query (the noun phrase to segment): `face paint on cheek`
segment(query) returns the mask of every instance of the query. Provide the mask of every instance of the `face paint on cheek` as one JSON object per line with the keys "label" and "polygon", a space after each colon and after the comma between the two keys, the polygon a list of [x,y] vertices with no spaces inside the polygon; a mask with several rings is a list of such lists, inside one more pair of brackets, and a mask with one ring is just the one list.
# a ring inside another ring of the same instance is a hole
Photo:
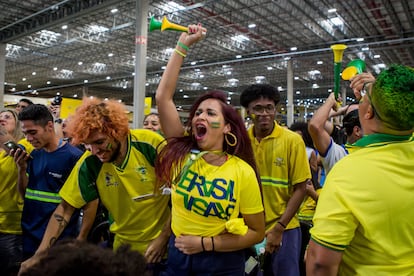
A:
{"label": "face paint on cheek", "polygon": [[108,143],[106,149],[109,150],[112,148],[112,144],[110,143]]}
{"label": "face paint on cheek", "polygon": [[219,123],[221,122],[211,122],[211,127],[214,128],[219,128],[221,124]]}
{"label": "face paint on cheek", "polygon": [[252,120],[255,120],[256,119],[256,115],[253,113],[251,113],[250,116]]}

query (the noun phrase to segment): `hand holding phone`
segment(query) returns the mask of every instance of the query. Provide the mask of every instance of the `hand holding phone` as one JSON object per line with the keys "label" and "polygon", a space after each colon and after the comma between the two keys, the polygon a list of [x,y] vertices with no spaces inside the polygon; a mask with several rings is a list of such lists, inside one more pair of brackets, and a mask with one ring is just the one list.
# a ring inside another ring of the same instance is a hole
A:
{"label": "hand holding phone", "polygon": [[[3,144],[11,151],[12,149],[14,152],[18,149],[19,149],[26,155],[27,153],[24,149],[15,142],[11,140],[8,141]],[[33,158],[29,155],[28,155],[31,160]]]}

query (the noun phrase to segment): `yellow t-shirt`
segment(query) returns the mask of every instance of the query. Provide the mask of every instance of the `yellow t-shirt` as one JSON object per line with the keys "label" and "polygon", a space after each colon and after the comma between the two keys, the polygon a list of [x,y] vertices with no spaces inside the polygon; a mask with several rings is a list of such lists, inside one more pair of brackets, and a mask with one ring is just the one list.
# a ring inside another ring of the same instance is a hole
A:
{"label": "yellow t-shirt", "polygon": [[22,234],[21,225],[21,218],[23,206],[23,200],[20,196],[17,189],[17,167],[12,157],[7,154],[3,149],[0,149],[0,174],[1,178],[0,185],[0,233],[11,234]]}
{"label": "yellow t-shirt", "polygon": [[259,185],[254,170],[245,162],[241,159],[235,156],[228,156],[228,160],[222,166],[215,166],[208,163],[202,158],[198,158],[189,168],[178,183],[172,186],[172,231],[177,236],[184,234],[202,236],[215,236],[221,233],[225,230],[225,223],[231,219],[238,218],[240,214],[255,214],[263,212],[263,208]]}
{"label": "yellow t-shirt", "polygon": [[[266,230],[272,229],[285,211],[287,204],[293,193],[293,186],[306,180],[311,178],[311,174],[305,146],[302,137],[298,134],[280,126],[275,121],[275,126],[272,133],[258,142],[253,133],[254,129],[253,127],[248,130],[249,135],[259,170],[263,192],[263,197],[266,221]],[[299,221],[296,214],[287,225],[286,229],[291,229],[299,227]]]}
{"label": "yellow t-shirt", "polygon": [[319,244],[333,250],[343,251],[343,257],[339,269],[339,275],[413,275],[414,269],[414,221],[413,217],[414,203],[414,141],[407,136],[405,141],[398,137],[380,134],[373,134],[364,137],[355,144],[366,146],[340,160],[333,168],[327,178],[318,202],[313,220],[314,226],[310,231],[313,240]]}
{"label": "yellow t-shirt", "polygon": [[136,200],[141,196],[154,194],[155,188],[155,175],[154,164],[157,153],[157,147],[164,139],[158,134],[149,130],[140,129],[138,130],[131,130],[131,134],[128,139],[128,153],[123,165],[118,167],[112,163],[102,163],[94,156],[87,152],[81,158],[76,165],[71,174],[60,191],[60,196],[71,205],[78,208],[99,197],[102,203],[108,210],[114,221],[109,229],[116,235],[116,239],[131,245],[132,249],[144,253],[149,243],[159,236],[170,214],[169,204],[170,195],[148,196],[141,200]]}

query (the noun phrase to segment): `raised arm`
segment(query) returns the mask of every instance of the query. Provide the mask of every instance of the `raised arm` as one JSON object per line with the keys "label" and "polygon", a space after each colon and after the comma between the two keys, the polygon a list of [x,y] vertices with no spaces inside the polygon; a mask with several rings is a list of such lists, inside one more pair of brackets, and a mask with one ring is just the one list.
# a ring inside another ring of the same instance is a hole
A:
{"label": "raised arm", "polygon": [[192,45],[202,38],[205,31],[200,25],[189,25],[189,33],[182,33],[179,39],[176,47],[172,54],[162,77],[156,93],[156,101],[161,125],[166,138],[184,136],[184,129],[180,120],[179,115],[174,102],[173,103],[173,98],[176,88],[180,70],[187,52]]}
{"label": "raised arm", "polygon": [[327,130],[326,131],[325,125],[329,117],[331,110],[336,107],[337,103],[334,96],[334,93],[331,93],[324,104],[319,108],[317,110],[313,116],[309,123],[309,132],[311,136],[315,146],[319,153],[323,156],[325,155],[327,151],[331,141],[331,137]]}

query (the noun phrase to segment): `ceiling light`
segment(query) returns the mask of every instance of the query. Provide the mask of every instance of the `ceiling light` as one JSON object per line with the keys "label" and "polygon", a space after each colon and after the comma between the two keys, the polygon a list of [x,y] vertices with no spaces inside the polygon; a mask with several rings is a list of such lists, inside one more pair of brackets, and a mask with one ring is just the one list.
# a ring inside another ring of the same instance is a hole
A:
{"label": "ceiling light", "polygon": [[74,94],[73,97],[76,98],[79,96],[76,94]]}
{"label": "ceiling light", "polygon": [[231,39],[236,41],[242,43],[246,41],[249,41],[250,40],[247,36],[243,35],[236,35],[232,37],[231,38]]}
{"label": "ceiling light", "polygon": [[31,88],[31,85],[30,84],[26,87]]}
{"label": "ceiling light", "polygon": [[111,13],[114,14],[118,12],[118,9],[116,8],[112,9],[111,8]]}
{"label": "ceiling light", "polygon": [[364,40],[364,38],[356,38],[356,41],[359,42],[365,41]]}
{"label": "ceiling light", "polygon": [[237,60],[238,59],[242,58],[242,55],[236,55]]}
{"label": "ceiling light", "polygon": [[297,49],[297,47],[291,47],[290,50],[292,51],[296,51]]}
{"label": "ceiling light", "polygon": [[319,65],[322,65],[323,63],[323,61],[317,61],[318,66]]}
{"label": "ceiling light", "polygon": [[195,61],[193,61],[189,64],[194,65],[196,65],[197,62]]}
{"label": "ceiling light", "polygon": [[336,26],[341,26],[343,25],[343,21],[338,17],[333,17],[335,18],[330,18],[330,21]]}
{"label": "ceiling light", "polygon": [[294,80],[299,80],[299,78],[300,77],[296,76],[295,75]]}
{"label": "ceiling light", "polygon": [[252,23],[248,25],[248,28],[255,28],[256,26],[256,24]]}
{"label": "ceiling light", "polygon": [[82,65],[83,63],[84,62],[80,61],[79,60],[78,65]]}
{"label": "ceiling light", "polygon": [[360,49],[363,51],[368,51],[369,49],[369,47],[364,47]]}
{"label": "ceiling light", "polygon": [[22,77],[22,81],[26,81],[26,80],[25,76],[23,79]]}
{"label": "ceiling light", "polygon": [[189,98],[189,96],[187,95],[183,95],[183,98]]}
{"label": "ceiling light", "polygon": [[374,55],[373,57],[377,59],[381,57],[379,54]]}
{"label": "ceiling light", "polygon": [[108,56],[108,57],[112,57],[114,54],[113,53],[109,53]]}
{"label": "ceiling light", "polygon": [[60,95],[60,92],[57,92],[56,95]]}
{"label": "ceiling light", "polygon": [[47,81],[46,84],[49,84],[47,85],[51,84],[51,81]]}
{"label": "ceiling light", "polygon": [[32,75],[36,75],[36,72],[32,72]]}
{"label": "ceiling light", "polygon": [[88,83],[88,80],[86,79],[85,78],[84,83]]}
{"label": "ceiling light", "polygon": [[298,95],[302,93],[300,91],[296,91],[297,96]]}
{"label": "ceiling light", "polygon": [[334,8],[332,8],[328,10],[328,13],[335,13],[337,10]]}
{"label": "ceiling light", "polygon": [[315,83],[312,85],[313,90],[314,89],[319,88],[319,85]]}
{"label": "ceiling light", "polygon": [[274,68],[270,66],[269,67],[268,65],[267,70],[272,70]]}
{"label": "ceiling light", "polygon": [[59,69],[56,67],[54,67],[53,70],[56,71]]}
{"label": "ceiling light", "polygon": [[107,75],[106,80],[110,80],[111,78],[112,77],[108,76]]}
{"label": "ceiling light", "polygon": [[285,57],[284,60],[287,61],[291,59],[291,57]]}
{"label": "ceiling light", "polygon": [[64,30],[65,30],[69,27],[66,25],[64,25],[61,27],[63,31]]}

